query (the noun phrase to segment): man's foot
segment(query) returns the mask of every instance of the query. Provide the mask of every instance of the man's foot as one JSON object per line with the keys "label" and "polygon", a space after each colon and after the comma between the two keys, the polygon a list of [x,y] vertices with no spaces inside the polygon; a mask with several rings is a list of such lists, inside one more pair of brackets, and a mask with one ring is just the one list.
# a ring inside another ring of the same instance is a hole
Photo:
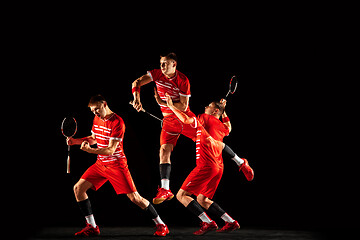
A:
{"label": "man's foot", "polygon": [[158,192],[155,198],[153,199],[153,203],[155,204],[159,204],[166,200],[171,200],[174,196],[174,194],[170,191],[172,190],[167,190],[163,188],[159,188],[158,191]]}
{"label": "man's foot", "polygon": [[247,159],[243,158],[242,158],[244,161],[244,163],[240,165],[239,170],[243,172],[245,176],[248,181],[252,181],[254,177],[254,173],[253,169],[249,166]]}
{"label": "man's foot", "polygon": [[81,237],[85,237],[96,236],[100,234],[100,231],[98,226],[95,227],[97,228],[92,227],[92,225],[87,223],[85,228],[84,228],[80,231],[76,233],[75,232],[75,236]]}
{"label": "man's foot", "polygon": [[201,225],[201,228],[197,231],[194,232],[194,235],[203,235],[210,231],[212,231],[218,229],[218,227],[216,223],[214,222],[216,221],[213,221],[210,223],[203,222],[199,225]]}
{"label": "man's foot", "polygon": [[169,231],[167,226],[163,224],[157,224],[156,227],[156,233],[155,231],[154,236],[165,236],[170,233],[169,232]]}
{"label": "man's foot", "polygon": [[220,229],[215,232],[228,232],[233,231],[240,228],[240,226],[238,222],[236,221],[235,221],[231,223],[230,222],[226,222],[226,224]]}

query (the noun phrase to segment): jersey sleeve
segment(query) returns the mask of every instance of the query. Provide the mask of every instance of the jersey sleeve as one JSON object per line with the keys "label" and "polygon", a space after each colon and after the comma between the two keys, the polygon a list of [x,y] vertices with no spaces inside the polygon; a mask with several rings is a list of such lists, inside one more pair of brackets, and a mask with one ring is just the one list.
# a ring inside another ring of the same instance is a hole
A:
{"label": "jersey sleeve", "polygon": [[121,121],[116,121],[112,127],[111,135],[110,136],[110,140],[117,140],[121,142],[123,139],[125,131],[125,124]]}
{"label": "jersey sleeve", "polygon": [[160,78],[161,74],[161,70],[159,69],[152,69],[154,70],[147,71],[148,76],[149,75],[152,80],[152,81],[156,81]]}
{"label": "jersey sleeve", "polygon": [[191,97],[190,87],[190,83],[187,77],[185,77],[185,78],[179,85],[179,90],[180,88],[179,95],[186,97]]}
{"label": "jersey sleeve", "polygon": [[219,134],[223,137],[228,136],[230,132],[229,133],[229,128],[224,124],[220,121],[217,121],[213,118],[211,118],[211,120],[210,124],[214,124],[215,126],[215,123],[218,127],[217,126],[218,134]]}

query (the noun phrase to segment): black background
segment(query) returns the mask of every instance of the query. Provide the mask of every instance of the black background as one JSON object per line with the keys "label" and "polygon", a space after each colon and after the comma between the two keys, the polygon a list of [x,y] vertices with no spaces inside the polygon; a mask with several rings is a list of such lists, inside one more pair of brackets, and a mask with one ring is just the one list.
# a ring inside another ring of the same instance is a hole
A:
{"label": "black background", "polygon": [[[254,17],[242,22],[235,22],[231,19],[222,19],[221,24],[211,19],[193,22],[178,22],[166,25],[144,22],[138,26],[109,24],[105,19],[98,22],[79,19],[75,21],[47,21],[40,19],[34,23],[23,22],[23,28],[15,42],[16,52],[13,56],[22,67],[15,73],[27,81],[22,86],[25,91],[21,96],[24,120],[19,125],[27,133],[26,143],[22,149],[26,153],[26,161],[21,162],[22,170],[20,177],[24,186],[18,187],[22,201],[17,207],[22,212],[37,217],[29,226],[39,229],[46,226],[82,226],[84,220],[76,204],[72,188],[86,169],[95,162],[96,156],[85,153],[76,146],[71,148],[71,174],[66,174],[67,147],[60,130],[61,121],[66,116],[74,116],[78,123],[77,137],[89,136],[93,117],[87,106],[90,96],[100,93],[107,99],[110,108],[124,119],[126,126],[124,149],[132,176],[140,194],[151,201],[160,183],[158,165],[158,156],[160,128],[159,122],[143,113],[138,113],[127,103],[132,99],[131,83],[149,70],[159,67],[159,57],[161,53],[173,51],[178,55],[178,69],[190,79],[191,87],[190,108],[196,114],[202,113],[207,104],[225,96],[231,76],[237,75],[240,81],[237,92],[230,97],[226,110],[232,122],[233,131],[224,141],[240,156],[248,159],[255,172],[255,179],[248,183],[233,161],[225,158],[225,172],[214,199],[217,203],[243,226],[318,229],[335,227],[346,228],[355,226],[349,215],[355,202],[351,186],[344,187],[349,180],[343,178],[344,170],[339,165],[338,145],[333,145],[328,102],[321,71],[326,43],[316,27],[304,28],[301,22],[287,22],[280,19],[270,21],[258,20]],[[153,225],[146,215],[123,195],[117,195],[108,182],[100,190],[88,192],[93,208],[96,221],[100,226]],[[195,164],[195,150],[193,142],[182,135],[172,155],[171,189],[175,193]],[[197,226],[198,220],[175,199],[155,207],[164,221],[169,225]],[[141,88],[141,96],[144,108],[159,117],[161,113],[153,97],[153,82]]]}

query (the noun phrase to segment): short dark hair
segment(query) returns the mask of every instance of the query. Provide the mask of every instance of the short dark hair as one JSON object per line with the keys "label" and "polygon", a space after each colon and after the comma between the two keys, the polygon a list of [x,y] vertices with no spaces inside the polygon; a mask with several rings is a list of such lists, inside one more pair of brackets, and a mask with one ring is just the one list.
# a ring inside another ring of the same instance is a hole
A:
{"label": "short dark hair", "polygon": [[104,97],[102,95],[98,94],[96,95],[91,97],[89,101],[88,107],[92,106],[90,105],[95,105],[95,104],[104,102],[106,101]]}
{"label": "short dark hair", "polygon": [[177,57],[175,53],[172,52],[167,54],[162,54],[161,53],[160,58],[165,57],[168,59],[171,59],[177,62],[178,61]]}
{"label": "short dark hair", "polygon": [[214,105],[216,109],[220,109],[219,110],[220,117],[222,115],[225,109],[224,105],[218,101],[213,101]]}

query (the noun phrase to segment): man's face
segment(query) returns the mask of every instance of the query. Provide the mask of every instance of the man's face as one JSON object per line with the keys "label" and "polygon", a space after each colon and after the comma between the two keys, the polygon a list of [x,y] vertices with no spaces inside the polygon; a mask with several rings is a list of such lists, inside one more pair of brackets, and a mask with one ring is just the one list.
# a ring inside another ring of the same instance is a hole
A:
{"label": "man's face", "polygon": [[162,57],[160,60],[160,66],[161,70],[164,75],[169,75],[167,76],[174,74],[176,70],[176,63],[175,61],[171,59],[167,59],[166,57]]}
{"label": "man's face", "polygon": [[101,102],[103,103],[97,103],[96,105],[92,105],[90,106],[90,110],[97,116],[103,119],[104,117],[105,119],[106,114],[105,105],[106,107],[106,102]]}
{"label": "man's face", "polygon": [[210,115],[214,115],[220,110],[216,108],[214,103],[213,102],[211,103],[207,106],[205,108],[205,113]]}

